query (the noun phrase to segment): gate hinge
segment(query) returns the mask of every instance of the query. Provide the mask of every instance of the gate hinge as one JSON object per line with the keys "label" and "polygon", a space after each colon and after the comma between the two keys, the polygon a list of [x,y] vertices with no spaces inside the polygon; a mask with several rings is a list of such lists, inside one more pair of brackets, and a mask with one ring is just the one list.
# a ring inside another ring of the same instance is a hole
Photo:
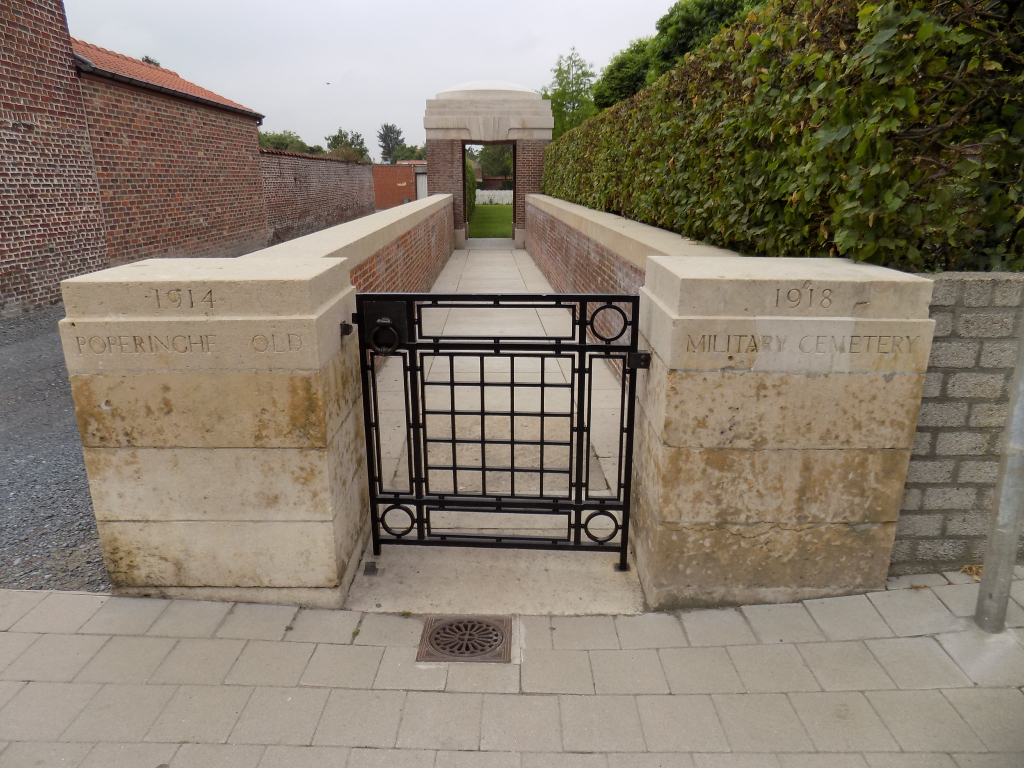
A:
{"label": "gate hinge", "polygon": [[635,370],[646,370],[650,368],[652,359],[651,351],[639,351],[627,353],[627,358],[626,363],[628,368]]}
{"label": "gate hinge", "polygon": [[352,334],[354,330],[354,326],[350,323],[346,322],[342,322],[340,325],[340,332],[342,337],[344,337]]}

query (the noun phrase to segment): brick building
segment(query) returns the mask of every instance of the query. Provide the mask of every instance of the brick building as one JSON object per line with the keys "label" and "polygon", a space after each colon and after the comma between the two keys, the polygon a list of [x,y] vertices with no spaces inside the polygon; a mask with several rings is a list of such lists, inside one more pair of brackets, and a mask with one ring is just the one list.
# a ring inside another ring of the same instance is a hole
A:
{"label": "brick building", "polygon": [[374,165],[373,170],[375,205],[377,210],[382,210],[394,207],[417,199],[414,167],[409,164],[399,164],[395,165]]}
{"label": "brick building", "polygon": [[0,13],[0,317],[60,301],[60,280],[106,267],[152,257],[232,257],[373,212],[373,181],[370,166],[307,156],[285,157],[258,149],[259,113],[179,77],[175,72],[71,38],[61,0],[10,0]]}

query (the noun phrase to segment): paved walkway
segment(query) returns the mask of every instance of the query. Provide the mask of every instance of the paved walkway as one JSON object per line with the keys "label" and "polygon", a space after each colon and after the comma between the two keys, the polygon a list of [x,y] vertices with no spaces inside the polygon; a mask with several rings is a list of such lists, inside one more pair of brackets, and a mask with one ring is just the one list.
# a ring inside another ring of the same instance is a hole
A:
{"label": "paved walkway", "polygon": [[[419,617],[257,605],[119,598],[77,593],[0,591],[0,768],[371,768],[1022,768],[1024,757],[1024,630],[988,637],[972,627],[969,618],[978,586],[968,576],[926,577],[892,583],[891,591],[778,606],[637,616],[516,617],[512,664],[416,664],[413,659],[423,624]],[[1013,604],[1013,624],[1024,625],[1024,610]],[[1024,602],[1024,579],[1015,583],[1015,599]]]}

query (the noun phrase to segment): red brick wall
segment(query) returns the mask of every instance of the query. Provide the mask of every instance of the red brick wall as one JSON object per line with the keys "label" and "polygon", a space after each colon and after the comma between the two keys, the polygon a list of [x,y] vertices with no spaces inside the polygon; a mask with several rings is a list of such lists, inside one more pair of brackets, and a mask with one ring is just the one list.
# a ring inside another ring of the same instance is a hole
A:
{"label": "red brick wall", "polygon": [[636,295],[645,280],[645,273],[629,261],[570,226],[532,205],[525,205],[527,235],[526,248],[556,292],[620,293]]}
{"label": "red brick wall", "polygon": [[544,155],[544,150],[550,142],[546,140],[518,140],[515,144],[515,200],[514,225],[516,229],[526,229],[526,195],[540,193],[543,173]]}
{"label": "red brick wall", "polygon": [[454,250],[453,207],[446,207],[432,215],[399,238],[393,241],[351,271],[349,279],[360,292],[425,292],[430,290]]}
{"label": "red brick wall", "polygon": [[232,257],[266,246],[267,233],[260,171],[256,119],[85,74],[81,81],[101,197],[111,266],[151,257]]}
{"label": "red brick wall", "polygon": [[0,315],[10,315],[60,301],[59,281],[107,266],[99,192],[95,178],[85,114],[73,60],[65,16],[60,0],[41,1],[5,0],[0,7]]}
{"label": "red brick wall", "polygon": [[426,143],[428,162],[428,194],[452,194],[454,198],[454,229],[458,230],[467,228],[464,217],[464,169],[463,148],[461,140],[432,140],[428,139]]}
{"label": "red brick wall", "polygon": [[415,174],[413,166],[385,165],[373,165],[373,182],[376,210],[383,210],[416,200],[416,191]]}
{"label": "red brick wall", "polygon": [[260,150],[259,159],[267,226],[267,245],[273,245],[374,213],[374,181],[370,165],[272,150]]}

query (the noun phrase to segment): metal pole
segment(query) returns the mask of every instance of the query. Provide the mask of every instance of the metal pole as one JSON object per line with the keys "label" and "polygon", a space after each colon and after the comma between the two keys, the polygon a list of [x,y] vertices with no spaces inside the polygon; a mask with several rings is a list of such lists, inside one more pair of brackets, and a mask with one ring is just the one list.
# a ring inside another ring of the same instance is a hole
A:
{"label": "metal pole", "polygon": [[995,507],[993,511],[975,617],[976,622],[982,630],[993,634],[1003,632],[1018,546],[1024,521],[1024,369],[1024,332],[1022,332],[1017,359],[1017,366],[1012,380],[1008,418],[1004,429],[1002,455],[997,479]]}

